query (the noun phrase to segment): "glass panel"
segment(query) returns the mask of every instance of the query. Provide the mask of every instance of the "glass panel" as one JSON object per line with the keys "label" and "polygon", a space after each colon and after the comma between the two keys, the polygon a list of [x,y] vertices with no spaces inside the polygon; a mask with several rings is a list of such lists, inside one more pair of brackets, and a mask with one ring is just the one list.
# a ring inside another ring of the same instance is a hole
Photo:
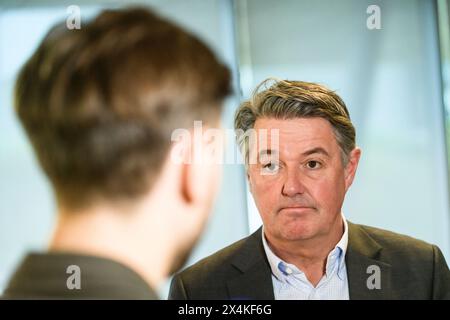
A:
{"label": "glass panel", "polygon": [[[248,0],[235,2],[238,26],[240,71],[243,95],[248,96],[256,84],[270,76],[323,83],[336,91],[346,102],[357,130],[357,144],[364,150],[356,179],[347,197],[344,209],[345,216],[352,221],[388,229],[413,236],[439,245],[450,259],[449,222],[449,201],[440,80],[439,53],[434,2],[405,0],[391,1],[332,0],[314,1],[298,1]],[[366,22],[369,15],[366,11],[371,4],[379,5],[381,12],[381,29],[368,30]],[[251,231],[262,223],[249,195],[249,220]]]}

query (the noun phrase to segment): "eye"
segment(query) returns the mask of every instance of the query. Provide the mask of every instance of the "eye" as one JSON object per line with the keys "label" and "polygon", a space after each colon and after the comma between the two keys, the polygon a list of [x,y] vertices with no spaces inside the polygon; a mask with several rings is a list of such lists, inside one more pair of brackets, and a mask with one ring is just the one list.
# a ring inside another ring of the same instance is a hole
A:
{"label": "eye", "polygon": [[276,163],[274,162],[270,162],[268,163],[264,165],[263,164],[263,168],[266,172],[270,172],[272,173],[278,171],[279,167],[280,166]]}
{"label": "eye", "polygon": [[306,165],[308,169],[312,169],[313,170],[318,169],[322,167],[322,165],[319,161],[311,160],[312,161],[308,161]]}

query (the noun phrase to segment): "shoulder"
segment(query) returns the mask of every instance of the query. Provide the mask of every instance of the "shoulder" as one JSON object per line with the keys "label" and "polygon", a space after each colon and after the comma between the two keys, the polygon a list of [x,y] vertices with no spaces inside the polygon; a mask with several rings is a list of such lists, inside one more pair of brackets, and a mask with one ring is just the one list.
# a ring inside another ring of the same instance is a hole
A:
{"label": "shoulder", "polygon": [[350,230],[349,237],[358,236],[359,231],[366,234],[382,248],[382,254],[393,259],[408,258],[408,260],[423,261],[428,261],[432,262],[435,250],[440,250],[434,245],[410,236],[366,225],[352,224],[354,229],[360,229],[352,235]]}
{"label": "shoulder", "polygon": [[227,299],[227,281],[241,274],[241,268],[245,266],[245,261],[251,261],[255,259],[254,255],[257,256],[258,246],[258,240],[261,236],[260,229],[253,234],[230,245],[201,260],[193,265],[176,274],[172,280],[169,299]]}
{"label": "shoulder", "polygon": [[354,224],[359,227],[373,238],[382,244],[396,246],[402,246],[406,244],[412,245],[416,248],[421,249],[430,249],[431,244],[419,239],[410,236],[379,228],[360,224]]}
{"label": "shoulder", "polygon": [[437,246],[415,238],[401,234],[377,228],[361,225],[349,224],[349,250],[352,245],[353,253],[355,247],[361,252],[371,252],[375,255],[370,258],[387,263],[390,268],[390,288],[393,296],[399,299],[415,297],[419,299],[450,299],[450,273],[444,257],[441,251]]}
{"label": "shoulder", "polygon": [[208,256],[197,262],[191,266],[181,271],[178,275],[180,275],[187,280],[190,277],[198,275],[206,275],[211,273],[222,272],[229,270],[232,263],[235,259],[240,253],[243,249],[244,245],[246,245],[250,237],[246,237]]}

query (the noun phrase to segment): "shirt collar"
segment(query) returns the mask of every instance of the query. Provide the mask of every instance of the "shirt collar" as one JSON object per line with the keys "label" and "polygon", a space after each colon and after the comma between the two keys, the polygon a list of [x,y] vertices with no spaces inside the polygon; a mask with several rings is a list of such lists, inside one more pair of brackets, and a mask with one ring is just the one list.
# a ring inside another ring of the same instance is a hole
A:
{"label": "shirt collar", "polygon": [[[345,255],[347,250],[348,244],[348,225],[346,219],[342,213],[342,218],[344,226],[344,232],[341,238],[334,248],[328,256],[327,260],[326,271],[327,275],[329,275],[331,271],[333,263],[333,259],[338,259],[338,268],[337,272],[338,276],[341,280],[345,280],[345,271],[346,273],[345,264]],[[335,254],[336,256],[332,256]]]}
{"label": "shirt collar", "polygon": [[[344,232],[341,238],[334,248],[329,254],[327,258],[326,273],[329,277],[337,258],[338,261],[338,268],[337,272],[338,276],[341,280],[345,280],[345,256],[348,245],[348,224],[343,214],[341,214],[344,226]],[[287,263],[281,259],[273,252],[268,244],[264,234],[264,225],[262,231],[262,239],[264,250],[266,255],[273,275],[280,281],[285,282],[287,277],[292,274],[304,273],[295,266],[295,265]]]}
{"label": "shirt collar", "polygon": [[343,255],[345,256],[347,250],[348,244],[348,224],[346,219],[343,213],[341,214],[344,226],[344,231],[343,235],[340,240],[337,244],[336,247],[339,247],[342,251]]}

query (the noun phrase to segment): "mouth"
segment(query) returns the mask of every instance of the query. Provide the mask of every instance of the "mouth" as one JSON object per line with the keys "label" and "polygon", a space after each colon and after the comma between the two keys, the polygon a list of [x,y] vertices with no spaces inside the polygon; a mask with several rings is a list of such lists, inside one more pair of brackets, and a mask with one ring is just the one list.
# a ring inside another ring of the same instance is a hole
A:
{"label": "mouth", "polygon": [[282,207],[279,211],[279,213],[284,213],[294,215],[301,215],[310,212],[315,209],[313,207],[303,206],[291,206],[289,207]]}

